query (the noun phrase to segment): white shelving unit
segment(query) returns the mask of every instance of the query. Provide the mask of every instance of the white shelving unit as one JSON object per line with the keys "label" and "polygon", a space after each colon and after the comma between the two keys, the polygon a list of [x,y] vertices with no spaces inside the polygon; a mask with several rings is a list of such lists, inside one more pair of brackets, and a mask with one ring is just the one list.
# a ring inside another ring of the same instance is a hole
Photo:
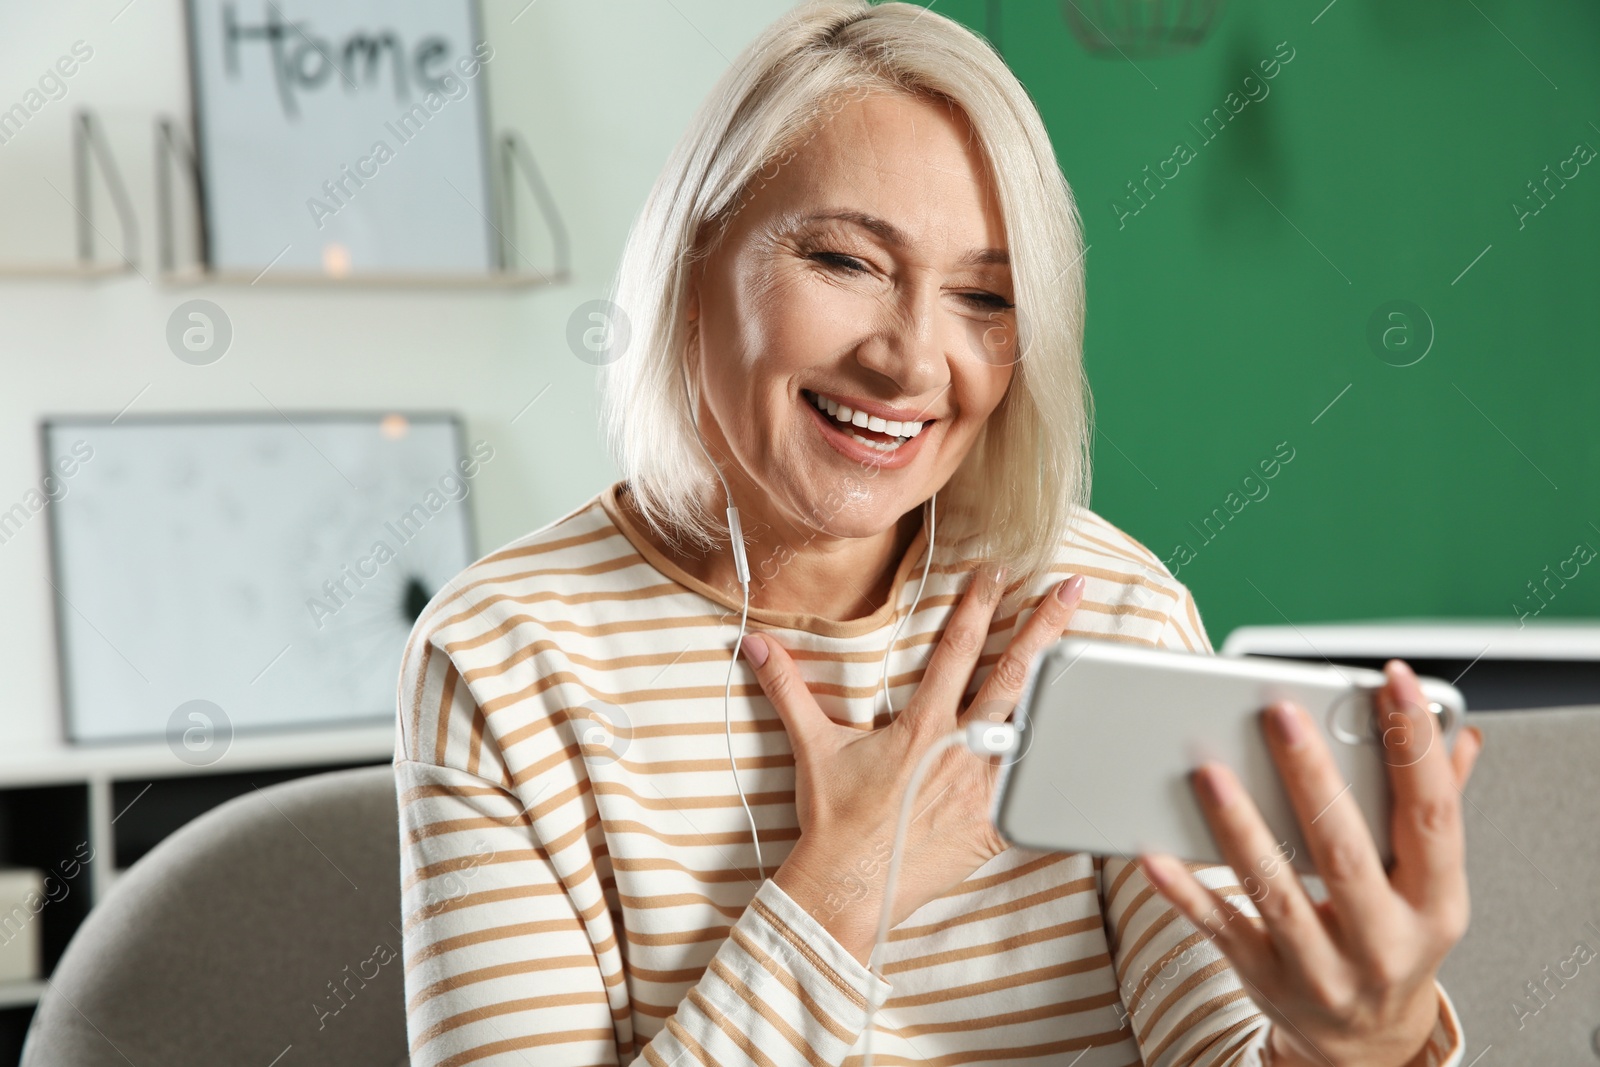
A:
{"label": "white shelving unit", "polygon": [[[54,867],[59,860],[86,854],[87,904],[73,891],[46,903],[33,921],[41,922],[43,969],[48,973],[87,912],[103,900],[124,868],[118,857],[118,821],[139,819],[139,801],[154,785],[205,785],[204,778],[259,773],[275,781],[345,766],[388,763],[393,759],[397,737],[392,721],[376,725],[237,735],[216,763],[193,767],[176,758],[164,742],[105,745],[56,744],[0,750],[0,866]],[[28,1013],[47,987],[43,980],[0,983],[0,1028],[10,1029],[19,1044]],[[201,790],[182,814],[191,819],[209,809],[214,791]],[[125,792],[144,783],[145,789],[118,805],[118,786]],[[230,776],[231,788],[241,781]],[[171,808],[162,813],[171,822]],[[85,842],[93,853],[81,851]]]}

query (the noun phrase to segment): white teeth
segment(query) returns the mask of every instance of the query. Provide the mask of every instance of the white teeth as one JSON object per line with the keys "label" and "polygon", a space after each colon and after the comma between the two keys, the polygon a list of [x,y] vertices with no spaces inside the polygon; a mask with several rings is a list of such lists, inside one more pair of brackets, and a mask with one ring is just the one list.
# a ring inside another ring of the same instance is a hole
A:
{"label": "white teeth", "polygon": [[882,451],[892,451],[905,441],[915,437],[921,432],[925,425],[924,421],[895,421],[873,416],[820,394],[812,394],[814,406],[827,413],[838,422],[887,434],[901,439],[894,442],[877,442],[852,433],[851,436]]}
{"label": "white teeth", "polygon": [[852,432],[848,435],[862,443],[868,445],[881,452],[889,452],[897,449],[905,442],[900,440],[892,442],[880,442],[866,438]]}

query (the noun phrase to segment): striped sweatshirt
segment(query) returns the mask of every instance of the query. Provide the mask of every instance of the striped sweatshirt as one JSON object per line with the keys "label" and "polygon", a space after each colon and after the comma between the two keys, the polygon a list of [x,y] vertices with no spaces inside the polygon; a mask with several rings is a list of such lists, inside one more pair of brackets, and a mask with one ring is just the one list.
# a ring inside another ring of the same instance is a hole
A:
{"label": "striped sweatshirt", "polygon": [[[876,1064],[1057,1064],[1092,1067],[1259,1064],[1269,1025],[1224,957],[1123,858],[1008,848],[893,929],[878,975],[850,955],[813,915],[760,875],[728,761],[722,696],[742,604],[737,591],[710,587],[663,556],[618,505],[619,482],[567,515],[470,565],[425,608],[406,647],[398,690],[399,746],[394,767],[399,798],[408,1038],[413,1065],[594,1065],[820,1067],[858,1060],[869,996],[880,995],[872,1045]],[[910,544],[881,608],[850,622],[751,608],[749,629],[770,633],[790,652],[823,711],[862,730],[885,721],[878,691],[885,652],[895,708],[905,706],[968,579],[969,564],[938,542],[922,598],[908,619],[927,551],[925,529]],[[1068,635],[1213,653],[1192,596],[1142,544],[1088,510],[1062,540],[1052,573],[1008,598],[996,613],[968,696],[976,692],[1017,628],[1056,581],[1078,573],[1088,582]],[[733,668],[732,746],[770,874],[798,840],[792,749],[780,721],[741,657]],[[1419,1063],[1457,1065],[1463,1052],[1458,1020],[1441,988],[1441,1021]],[[1256,913],[1230,867],[1194,865],[1199,877],[1250,916]],[[752,583],[771,577],[782,558],[752,543]],[[830,907],[847,907],[864,889],[845,871]]]}

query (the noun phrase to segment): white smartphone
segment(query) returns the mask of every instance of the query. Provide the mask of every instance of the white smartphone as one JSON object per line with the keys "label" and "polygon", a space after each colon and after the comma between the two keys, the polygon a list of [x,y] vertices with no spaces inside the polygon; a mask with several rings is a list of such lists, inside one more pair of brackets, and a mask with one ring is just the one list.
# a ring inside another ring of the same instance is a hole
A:
{"label": "white smartphone", "polygon": [[[1375,720],[1375,693],[1387,683],[1382,671],[1266,657],[1225,657],[1069,637],[1036,656],[1014,717],[1021,734],[1015,754],[1005,757],[992,815],[999,831],[1016,845],[1050,851],[1078,851],[1131,857],[1143,851],[1160,851],[1194,862],[1226,862],[1202,814],[1189,772],[1211,759],[1232,767],[1279,843],[1280,860],[1309,875],[1315,867],[1263,733],[1262,710],[1283,698],[1304,708],[1318,724],[1355,801],[1366,820],[1385,866],[1391,861],[1389,756]],[[1436,728],[1429,743],[1451,747],[1467,708],[1455,686],[1436,678],[1419,678]]]}

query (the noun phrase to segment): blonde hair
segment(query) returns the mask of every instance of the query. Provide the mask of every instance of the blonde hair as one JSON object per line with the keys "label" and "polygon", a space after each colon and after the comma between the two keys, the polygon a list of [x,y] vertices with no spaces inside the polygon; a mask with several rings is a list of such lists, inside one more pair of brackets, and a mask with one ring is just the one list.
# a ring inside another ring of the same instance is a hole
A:
{"label": "blonde hair", "polygon": [[938,494],[940,544],[963,543],[965,558],[1003,562],[1013,580],[1031,581],[1047,572],[1080,507],[1088,507],[1093,406],[1082,364],[1085,293],[1082,226],[1077,208],[1038,112],[1020,83],[988,42],[942,15],[911,3],[819,0],[801,5],[769,26],[729,67],[703,102],[660,174],[627,239],[610,298],[630,326],[626,349],[599,370],[601,417],[609,446],[643,516],[668,542],[710,550],[726,528],[703,504],[716,476],[696,440],[681,367],[690,333],[686,319],[688,284],[702,236],[720,233],[740,206],[843,101],[875,93],[903,93],[952,104],[965,114],[989,166],[1005,226],[1017,312],[1017,363],[1006,395],[986,422],[967,457]]}

